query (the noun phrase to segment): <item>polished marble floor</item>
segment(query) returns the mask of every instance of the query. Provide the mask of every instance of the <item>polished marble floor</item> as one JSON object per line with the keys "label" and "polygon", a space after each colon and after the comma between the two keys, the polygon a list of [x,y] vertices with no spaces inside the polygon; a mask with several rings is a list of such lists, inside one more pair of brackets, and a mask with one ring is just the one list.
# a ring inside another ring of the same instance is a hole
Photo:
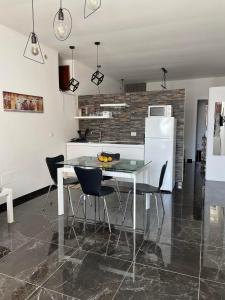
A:
{"label": "polished marble floor", "polygon": [[[69,300],[136,299],[140,300],[151,299],[207,299],[214,300],[225,299],[225,184],[216,182],[205,182],[199,171],[199,167],[192,164],[187,164],[185,170],[184,186],[182,190],[176,190],[171,194],[164,194],[163,198],[165,209],[165,216],[161,206],[158,221],[153,200],[149,210],[144,209],[144,199],[138,196],[137,203],[137,221],[138,229],[135,236],[130,228],[132,224],[132,211],[130,202],[126,215],[125,226],[121,227],[122,212],[119,208],[117,197],[113,195],[107,199],[110,220],[113,225],[111,235],[107,226],[103,224],[103,206],[100,201],[97,211],[97,223],[93,222],[94,218],[94,204],[92,199],[87,204],[87,215],[88,221],[85,225],[81,219],[83,215],[81,206],[78,212],[79,219],[73,219],[66,200],[65,216],[57,217],[57,192],[53,191],[46,202],[46,195],[34,199],[15,208],[15,223],[10,225],[6,224],[6,212],[0,213],[0,300],[23,300],[27,299],[38,300],[58,299]],[[72,194],[74,206],[76,207],[81,191],[73,189]],[[122,194],[122,204],[125,204],[126,194]]]}

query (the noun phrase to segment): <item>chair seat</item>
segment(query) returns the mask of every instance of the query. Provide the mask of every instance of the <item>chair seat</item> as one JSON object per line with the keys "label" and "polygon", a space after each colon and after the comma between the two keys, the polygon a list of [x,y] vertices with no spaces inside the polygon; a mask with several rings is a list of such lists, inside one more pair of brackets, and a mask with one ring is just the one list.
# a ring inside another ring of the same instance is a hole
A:
{"label": "chair seat", "polygon": [[102,179],[104,181],[113,179],[113,177],[109,176],[103,176]]}
{"label": "chair seat", "polygon": [[78,178],[69,177],[71,178],[64,178],[63,181],[63,185],[66,186],[70,185],[77,184],[79,183],[77,179]]}
{"label": "chair seat", "polygon": [[114,192],[114,188],[109,186],[101,186],[101,189],[99,195],[96,196],[102,197],[113,193]]}
{"label": "chair seat", "polygon": [[[141,194],[145,194],[158,193],[159,192],[157,187],[153,186],[152,186],[148,184],[137,183],[136,186],[136,194],[143,195]],[[131,183],[123,183],[123,185],[118,188],[120,188],[120,192],[124,193],[128,193],[129,191],[133,192],[133,184]]]}
{"label": "chair seat", "polygon": [[[158,193],[158,187],[152,186],[148,184],[137,183],[136,186],[136,190],[137,194],[143,194],[154,193]],[[133,190],[133,185],[131,189]]]}

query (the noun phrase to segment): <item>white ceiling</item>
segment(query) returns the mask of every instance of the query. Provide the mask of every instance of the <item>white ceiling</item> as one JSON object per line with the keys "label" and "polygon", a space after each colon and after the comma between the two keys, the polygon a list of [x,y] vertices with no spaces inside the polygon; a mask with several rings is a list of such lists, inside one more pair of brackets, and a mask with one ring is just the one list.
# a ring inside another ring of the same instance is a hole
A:
{"label": "white ceiling", "polygon": [[[161,79],[160,69],[163,65],[169,70],[168,79],[179,79],[225,75],[225,0],[102,0],[102,8],[87,19],[83,19],[83,10],[84,0],[64,0],[62,5],[71,11],[73,19],[73,30],[69,39],[64,42],[56,41],[52,29],[52,21],[59,4],[59,0],[34,0],[36,19],[36,31],[41,42],[59,51],[60,55],[66,58],[70,53],[68,46],[72,44],[76,46],[76,57],[82,62],[89,66],[94,68],[96,64],[96,49],[93,41],[101,41],[102,45],[100,49],[100,61],[104,73],[118,79],[124,78],[128,82],[157,81]],[[0,0],[0,23],[27,35],[31,30],[31,0]]]}

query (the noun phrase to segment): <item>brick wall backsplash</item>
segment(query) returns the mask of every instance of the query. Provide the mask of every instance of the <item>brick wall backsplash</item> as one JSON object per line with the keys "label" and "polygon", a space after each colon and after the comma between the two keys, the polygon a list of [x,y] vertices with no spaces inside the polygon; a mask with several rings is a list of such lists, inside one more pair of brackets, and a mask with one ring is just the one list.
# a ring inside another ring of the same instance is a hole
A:
{"label": "brick wall backsplash", "polygon": [[[113,112],[113,118],[109,119],[99,119],[79,120],[79,128],[83,131],[88,127],[92,132],[92,134],[88,136],[89,141],[98,141],[101,130],[102,140],[112,141],[119,140],[123,141],[128,140],[135,143],[144,143],[144,131],[145,117],[147,117],[148,105],[167,105],[171,104],[173,107],[173,115],[177,120],[176,147],[176,182],[183,181],[184,140],[184,113],[185,89],[178,89],[176,90],[155,91],[118,94],[109,94],[91,95],[79,96],[78,101],[79,108],[86,107],[88,108],[88,114],[94,113],[105,110]],[[129,108],[100,108],[100,103],[125,103],[129,104]],[[131,137],[131,131],[136,132],[136,137]]]}

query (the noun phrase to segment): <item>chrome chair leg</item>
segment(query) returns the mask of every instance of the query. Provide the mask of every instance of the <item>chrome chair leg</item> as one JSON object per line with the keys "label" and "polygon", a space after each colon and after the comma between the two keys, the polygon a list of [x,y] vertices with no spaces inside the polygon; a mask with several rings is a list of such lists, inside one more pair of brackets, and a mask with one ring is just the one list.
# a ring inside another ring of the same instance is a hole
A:
{"label": "chrome chair leg", "polygon": [[[44,201],[42,211],[45,211],[46,209],[46,203],[48,200],[51,189],[53,185],[50,185],[48,191],[46,198],[45,200],[44,198]],[[50,202],[50,205],[52,205],[52,202]]]}
{"label": "chrome chair leg", "polygon": [[159,194],[160,197],[163,210],[164,215],[165,213],[165,209],[163,199],[162,193],[160,191]]}
{"label": "chrome chair leg", "polygon": [[75,217],[77,214],[79,209],[81,198],[85,196],[82,194],[79,198],[78,204],[76,208]]}
{"label": "chrome chair leg", "polygon": [[71,192],[69,186],[67,188],[68,193],[68,197],[70,204],[73,216],[75,216],[74,211],[73,204],[72,203]]}
{"label": "chrome chair leg", "polygon": [[118,199],[119,203],[119,209],[123,210],[122,209],[122,207],[121,194],[119,189],[119,185],[118,182],[116,178],[114,178],[115,184],[116,190],[115,188]]}
{"label": "chrome chair leg", "polygon": [[156,210],[157,214],[158,228],[160,226],[159,221],[159,214],[158,201],[157,197],[155,193],[151,194],[154,196],[155,200]]}
{"label": "chrome chair leg", "polygon": [[52,186],[54,185],[50,185],[48,191],[46,199],[47,202]]}
{"label": "chrome chair leg", "polygon": [[126,213],[129,200],[130,195],[131,193],[131,189],[128,193],[127,199],[126,202],[124,211],[123,216],[122,224],[123,226],[126,217]]}
{"label": "chrome chair leg", "polygon": [[111,227],[109,217],[107,206],[106,202],[105,197],[103,198],[104,202],[104,206],[105,208],[108,221],[109,228],[110,234],[111,232]]}

